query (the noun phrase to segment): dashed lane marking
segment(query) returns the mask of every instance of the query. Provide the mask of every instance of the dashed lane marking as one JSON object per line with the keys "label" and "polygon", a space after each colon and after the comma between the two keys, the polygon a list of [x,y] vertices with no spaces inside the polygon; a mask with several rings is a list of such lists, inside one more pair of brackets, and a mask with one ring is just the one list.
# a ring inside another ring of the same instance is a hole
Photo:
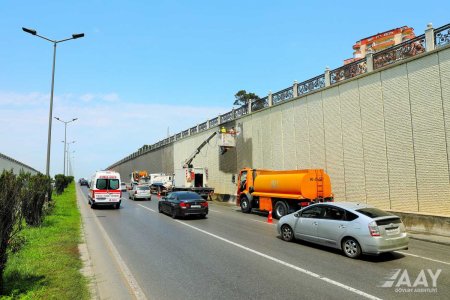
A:
{"label": "dashed lane marking", "polygon": [[400,251],[394,251],[397,253],[405,255],[410,256],[427,260],[444,264],[449,265],[450,265],[450,263],[426,257],[413,254]]}

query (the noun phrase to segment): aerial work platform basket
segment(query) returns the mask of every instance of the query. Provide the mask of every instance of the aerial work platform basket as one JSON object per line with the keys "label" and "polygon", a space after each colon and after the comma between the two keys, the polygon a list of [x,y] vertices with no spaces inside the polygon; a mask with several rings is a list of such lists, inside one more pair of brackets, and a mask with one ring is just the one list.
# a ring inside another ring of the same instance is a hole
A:
{"label": "aerial work platform basket", "polygon": [[236,147],[236,134],[230,133],[219,133],[218,138],[218,146],[223,147],[229,148]]}

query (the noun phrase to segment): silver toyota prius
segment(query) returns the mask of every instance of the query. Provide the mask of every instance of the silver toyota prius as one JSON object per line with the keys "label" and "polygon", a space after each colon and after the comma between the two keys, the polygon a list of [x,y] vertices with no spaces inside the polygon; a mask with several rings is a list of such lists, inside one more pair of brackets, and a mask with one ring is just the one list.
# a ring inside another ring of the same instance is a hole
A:
{"label": "silver toyota prius", "polygon": [[333,203],[321,203],[308,206],[294,213],[282,217],[277,224],[277,230],[282,239],[286,241],[291,241],[295,239],[299,239],[339,249],[341,249],[345,255],[351,258],[357,258],[363,253],[377,255],[386,252],[408,249],[409,238],[408,237],[400,217],[366,204],[356,203],[343,203],[335,202]]}

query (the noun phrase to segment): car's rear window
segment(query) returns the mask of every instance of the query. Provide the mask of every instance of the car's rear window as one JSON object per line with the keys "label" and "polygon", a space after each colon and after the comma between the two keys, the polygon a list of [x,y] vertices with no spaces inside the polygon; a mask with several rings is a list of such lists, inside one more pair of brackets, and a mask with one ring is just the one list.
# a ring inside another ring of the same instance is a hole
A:
{"label": "car's rear window", "polygon": [[182,194],[178,194],[178,199],[183,200],[201,199],[202,199],[201,196],[195,193],[180,193]]}
{"label": "car's rear window", "polygon": [[394,216],[394,215],[388,212],[375,208],[360,208],[362,209],[357,209],[356,211],[365,215],[371,218],[375,218],[389,216]]}
{"label": "car's rear window", "polygon": [[110,189],[114,190],[119,188],[119,180],[117,179],[97,179],[96,186],[97,189]]}
{"label": "car's rear window", "polygon": [[147,186],[140,186],[142,187],[137,187],[138,190],[147,190],[151,189]]}

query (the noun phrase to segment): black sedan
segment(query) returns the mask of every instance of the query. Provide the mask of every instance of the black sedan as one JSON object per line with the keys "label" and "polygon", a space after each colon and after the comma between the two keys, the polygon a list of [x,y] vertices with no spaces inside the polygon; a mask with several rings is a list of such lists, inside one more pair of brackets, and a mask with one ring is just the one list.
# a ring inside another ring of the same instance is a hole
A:
{"label": "black sedan", "polygon": [[158,209],[160,213],[165,213],[171,216],[175,219],[180,216],[198,215],[204,219],[208,213],[208,202],[205,200],[198,194],[194,192],[182,191],[169,193],[165,198],[164,196],[158,204]]}

